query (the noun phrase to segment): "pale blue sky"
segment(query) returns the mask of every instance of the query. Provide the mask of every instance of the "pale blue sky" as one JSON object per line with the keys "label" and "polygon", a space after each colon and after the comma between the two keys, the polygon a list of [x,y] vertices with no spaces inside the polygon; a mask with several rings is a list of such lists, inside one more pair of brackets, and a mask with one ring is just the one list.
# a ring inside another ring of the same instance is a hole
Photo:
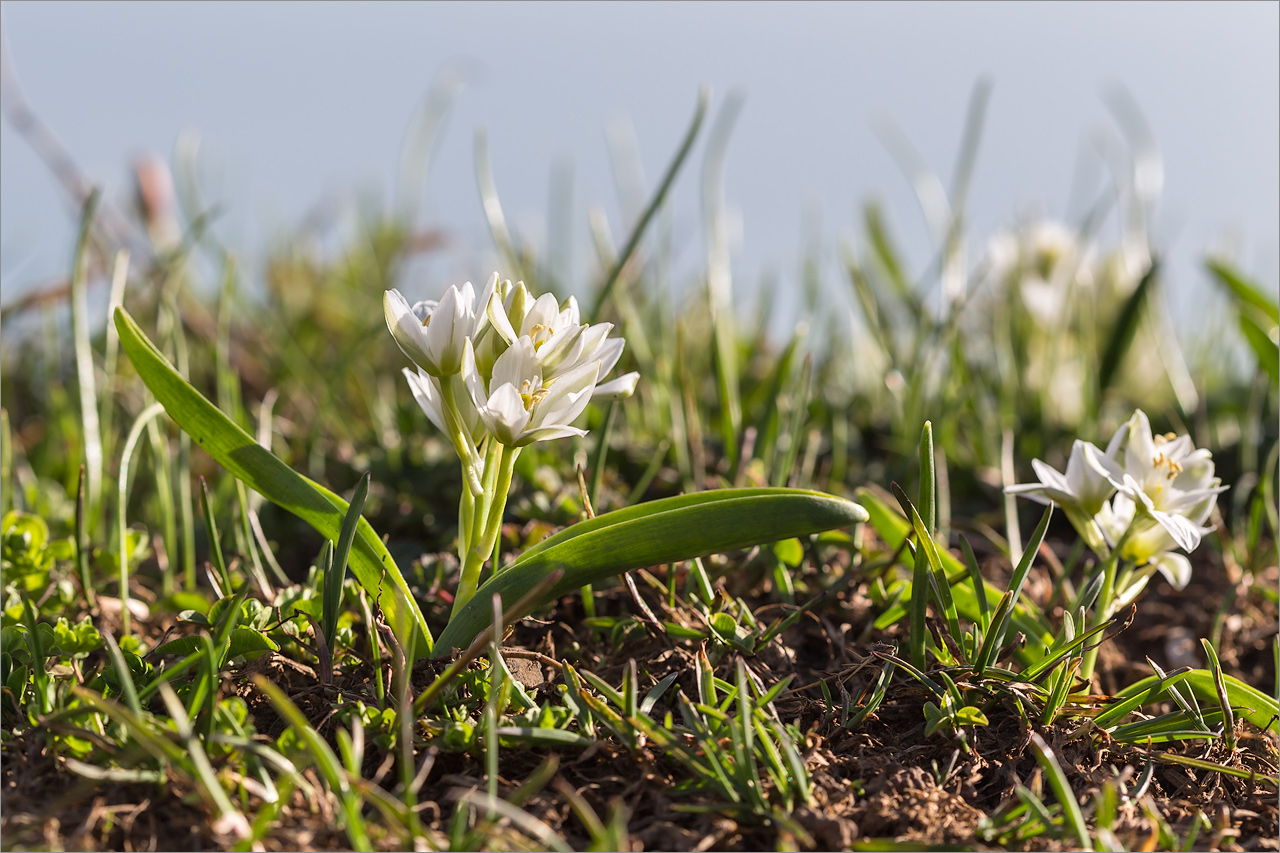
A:
{"label": "pale blue sky", "polygon": [[[1065,217],[1081,150],[1094,135],[1120,136],[1101,95],[1110,83],[1123,83],[1143,110],[1164,156],[1166,189],[1153,231],[1166,251],[1179,320],[1195,316],[1208,284],[1197,265],[1204,251],[1228,246],[1240,264],[1275,288],[1280,251],[1280,3],[1010,4],[633,4],[266,4],[58,3],[4,2],[3,25],[26,96],[85,170],[117,200],[127,197],[129,162],[142,149],[170,155],[181,132],[197,131],[211,196],[228,208],[220,233],[252,256],[299,222],[320,200],[374,190],[388,200],[406,127],[434,72],[452,60],[468,75],[436,154],[425,200],[428,221],[452,229],[461,245],[428,271],[433,277],[483,279],[494,262],[475,187],[471,144],[476,126],[487,127],[498,189],[515,230],[545,241],[551,166],[566,160],[574,165],[574,270],[580,281],[594,274],[586,222],[588,206],[602,204],[620,240],[624,222],[608,167],[604,123],[625,113],[635,129],[649,187],[656,182],[690,117],[700,83],[713,86],[716,108],[733,89],[747,97],[729,149],[726,197],[742,218],[742,241],[734,256],[735,283],[748,290],[770,269],[786,287],[796,284],[806,211],[820,207],[831,282],[837,288],[834,240],[857,229],[859,205],[870,196],[882,198],[918,273],[929,262],[927,230],[909,186],[872,130],[878,116],[891,116],[949,184],[970,90],[982,74],[995,84],[972,193],[972,252],[994,228],[1036,211]],[[65,273],[74,230],[67,200],[7,122],[0,129],[0,279],[6,297]],[[675,195],[675,225],[682,263],[690,275],[701,266],[699,148]],[[1099,181],[1102,167],[1095,155],[1085,160]]]}

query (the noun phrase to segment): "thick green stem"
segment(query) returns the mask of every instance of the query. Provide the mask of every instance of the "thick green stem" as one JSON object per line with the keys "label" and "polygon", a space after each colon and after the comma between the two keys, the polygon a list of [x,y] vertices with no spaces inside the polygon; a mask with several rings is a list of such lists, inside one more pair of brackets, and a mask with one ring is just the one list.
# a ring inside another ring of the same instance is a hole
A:
{"label": "thick green stem", "polygon": [[462,461],[464,476],[472,493],[478,496],[484,491],[476,465],[478,455],[473,443],[463,428],[460,413],[453,385],[455,377],[441,377],[439,382],[443,404],[443,412],[449,437]]}
{"label": "thick green stem", "polygon": [[475,496],[469,488],[464,488],[461,493],[459,508],[458,537],[458,553],[460,557],[460,564],[464,559],[466,554],[469,550],[472,531],[472,526],[475,513]]}
{"label": "thick green stem", "polygon": [[494,554],[513,474],[514,464],[520,449],[499,444],[492,440],[486,457],[484,489],[475,507],[467,549],[463,555],[462,571],[452,613],[457,614],[478,588],[481,571],[486,560]]}
{"label": "thick green stem", "polygon": [[[1087,630],[1092,630],[1105,622],[1111,615],[1111,610],[1115,595],[1115,586],[1119,557],[1118,548],[1113,551],[1103,565],[1103,582],[1088,622]],[[1099,649],[1097,645],[1083,653],[1080,676],[1088,682],[1092,677]]]}

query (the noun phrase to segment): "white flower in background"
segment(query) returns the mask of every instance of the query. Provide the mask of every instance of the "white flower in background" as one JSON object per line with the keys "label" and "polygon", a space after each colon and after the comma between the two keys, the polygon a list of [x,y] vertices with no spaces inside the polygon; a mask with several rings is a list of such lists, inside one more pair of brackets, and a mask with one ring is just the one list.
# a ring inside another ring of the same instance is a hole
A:
{"label": "white flower in background", "polygon": [[[444,406],[440,379],[432,376],[420,368],[415,371],[404,367],[403,373],[417,402],[433,425],[447,436],[452,436]],[[458,394],[454,396],[458,406],[458,419],[462,428],[474,443],[478,443],[485,433],[484,424],[468,394]],[[448,378],[442,381],[452,381]]]}
{"label": "white flower in background", "polygon": [[1140,409],[1117,432],[1108,448],[1109,453],[1123,463],[1123,476],[1113,481],[1119,491],[1111,506],[1112,514],[1132,525],[1121,555],[1141,561],[1176,546],[1189,552],[1198,547],[1202,534],[1212,529],[1203,526],[1216,504],[1217,495],[1227,490],[1214,475],[1214,465],[1209,450],[1195,448],[1189,436],[1164,435],[1153,436],[1148,418]]}
{"label": "white flower in background", "polygon": [[478,333],[487,322],[496,288],[498,277],[496,272],[490,279],[481,297],[478,312],[474,289],[469,281],[460,289],[450,284],[439,301],[429,300],[410,304],[397,289],[387,290],[384,294],[384,313],[387,325],[400,348],[412,361],[430,375],[441,377],[453,375],[461,371],[463,342]]}
{"label": "white flower in background", "polygon": [[570,425],[582,412],[590,401],[600,370],[600,362],[589,362],[554,377],[545,376],[532,339],[522,335],[496,359],[488,385],[477,367],[473,347],[469,340],[465,343],[462,372],[472,401],[487,429],[500,443],[509,447],[521,447],[536,441],[585,435],[587,431]]}
{"label": "white flower in background", "polygon": [[1002,230],[992,237],[986,250],[991,276],[995,281],[1014,285],[1028,311],[1041,325],[1052,325],[1059,322],[1070,294],[1069,280],[1087,278],[1087,251],[1080,242],[1076,233],[1062,223],[1050,220],[1042,220],[1033,223],[1018,233]]}

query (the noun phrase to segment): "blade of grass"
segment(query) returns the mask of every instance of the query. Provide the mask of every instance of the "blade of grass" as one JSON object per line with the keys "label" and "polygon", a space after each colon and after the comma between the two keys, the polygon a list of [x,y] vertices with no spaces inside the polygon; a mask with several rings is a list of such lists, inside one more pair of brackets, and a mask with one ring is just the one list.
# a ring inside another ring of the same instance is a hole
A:
{"label": "blade of grass", "polygon": [[694,116],[679,149],[664,175],[657,190],[638,221],[622,251],[601,288],[589,315],[591,322],[599,321],[605,304],[619,281],[625,268],[630,261],[657,210],[662,206],[673,183],[689,154],[705,117],[710,98],[710,90],[705,87],[700,91]]}
{"label": "blade of grass", "polygon": [[1053,511],[1051,504],[1044,513],[1040,522],[1033,532],[1020,561],[1012,575],[1008,592],[1010,605],[1001,615],[998,610],[990,630],[984,638],[983,644],[974,663],[975,670],[979,675],[990,665],[995,662],[995,656],[1003,644],[1005,635],[1011,623],[1012,608],[1017,603],[1034,559],[1046,533]]}
{"label": "blade of grass", "polygon": [[1081,849],[1092,849],[1092,841],[1079,804],[1061,767],[1052,749],[1039,733],[1033,732],[1031,736],[1031,742],[1037,760],[1045,774],[1054,793],[1063,810],[1064,818]]}
{"label": "blade of grass", "polygon": [[129,432],[122,451],[118,481],[118,501],[117,524],[120,590],[119,595],[121,603],[121,630],[124,635],[129,635],[131,628],[131,616],[129,608],[129,542],[127,532],[127,511],[130,464],[134,449],[143,430],[151,420],[164,412],[163,406],[156,402],[139,414]]}
{"label": "blade of grass", "polygon": [[83,206],[73,262],[71,280],[71,306],[76,370],[79,394],[81,455],[87,471],[88,503],[91,509],[91,519],[96,517],[101,504],[103,484],[103,457],[93,356],[90,338],[87,296],[88,256],[92,226],[101,198],[101,188],[93,188]]}
{"label": "blade of grass", "polygon": [[199,479],[200,483],[200,502],[202,515],[204,520],[209,541],[210,555],[224,594],[230,594],[234,587],[223,552],[207,484],[202,474]]}
{"label": "blade of grass", "polygon": [[348,559],[369,488],[371,475],[366,471],[360,478],[343,520],[333,557],[331,571],[326,572],[323,582],[323,600],[322,623],[325,638],[329,649],[335,649],[338,618]]}

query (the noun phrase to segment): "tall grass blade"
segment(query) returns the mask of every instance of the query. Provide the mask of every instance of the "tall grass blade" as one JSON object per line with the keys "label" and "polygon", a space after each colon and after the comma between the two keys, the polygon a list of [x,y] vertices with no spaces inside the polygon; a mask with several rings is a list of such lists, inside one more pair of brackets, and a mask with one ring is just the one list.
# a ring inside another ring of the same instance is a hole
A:
{"label": "tall grass blade", "polygon": [[1149,268],[1125,302],[1108,335],[1106,346],[1099,364],[1098,383],[1099,399],[1111,387],[1115,380],[1120,366],[1136,334],[1143,309],[1156,282],[1159,264],[1154,255]]}
{"label": "tall grass blade", "polygon": [[117,524],[121,613],[121,627],[123,634],[128,635],[131,629],[131,614],[128,606],[129,598],[129,541],[127,533],[127,510],[130,464],[133,452],[143,430],[152,419],[164,412],[162,404],[156,403],[144,410],[137,418],[131,428],[122,451],[118,480],[118,501]]}
{"label": "tall grass blade", "polygon": [[1050,786],[1063,810],[1064,818],[1080,849],[1088,850],[1092,848],[1092,841],[1079,804],[1062,768],[1058,762],[1053,750],[1039,733],[1032,732],[1031,741],[1037,760],[1045,774]]}
{"label": "tall grass blade", "polygon": [[71,279],[71,305],[75,358],[79,395],[81,451],[87,474],[88,502],[94,519],[101,504],[103,481],[103,456],[93,355],[90,338],[87,297],[88,257],[92,226],[101,198],[101,189],[94,188],[84,203],[73,263]]}
{"label": "tall grass blade", "polygon": [[666,199],[668,193],[692,148],[705,117],[710,98],[710,90],[705,87],[700,91],[694,116],[678,150],[651,200],[636,224],[623,250],[617,258],[596,299],[589,316],[591,322],[599,321],[604,307],[636,250],[653,217]]}

